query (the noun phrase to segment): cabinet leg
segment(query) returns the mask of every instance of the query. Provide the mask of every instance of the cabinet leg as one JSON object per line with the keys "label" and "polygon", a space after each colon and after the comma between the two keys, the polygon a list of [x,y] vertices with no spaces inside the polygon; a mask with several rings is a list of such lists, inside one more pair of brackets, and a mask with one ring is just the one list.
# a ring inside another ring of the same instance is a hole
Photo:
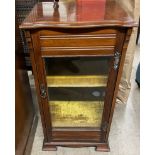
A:
{"label": "cabinet leg", "polygon": [[42,150],[45,151],[57,151],[57,146],[55,145],[53,145],[44,141],[43,144]]}
{"label": "cabinet leg", "polygon": [[97,146],[95,150],[97,151],[104,152],[109,152],[110,150],[109,145],[108,144],[105,144]]}
{"label": "cabinet leg", "polygon": [[43,149],[41,150],[46,151],[57,151],[57,146],[53,146],[49,145],[51,146],[43,146]]}

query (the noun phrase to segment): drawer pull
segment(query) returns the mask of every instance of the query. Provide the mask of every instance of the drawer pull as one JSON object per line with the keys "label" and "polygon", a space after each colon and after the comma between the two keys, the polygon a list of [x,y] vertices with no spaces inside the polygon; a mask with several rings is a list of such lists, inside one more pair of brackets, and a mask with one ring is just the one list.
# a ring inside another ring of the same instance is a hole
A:
{"label": "drawer pull", "polygon": [[120,53],[117,49],[114,55],[114,70],[117,70],[118,68],[119,63],[120,59]]}

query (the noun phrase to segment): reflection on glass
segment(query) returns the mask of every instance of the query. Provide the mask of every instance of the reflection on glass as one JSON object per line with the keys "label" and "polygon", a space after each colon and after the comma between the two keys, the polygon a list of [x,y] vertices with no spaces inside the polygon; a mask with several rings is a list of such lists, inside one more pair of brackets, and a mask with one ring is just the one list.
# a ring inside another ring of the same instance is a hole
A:
{"label": "reflection on glass", "polygon": [[105,89],[102,87],[87,87],[83,88],[77,87],[49,87],[48,89],[49,95],[48,93],[49,97],[49,101],[79,101],[99,101],[97,100],[102,101],[104,99],[105,93]]}
{"label": "reflection on glass", "polygon": [[64,58],[60,58],[45,58],[46,75],[48,90],[48,94],[49,104],[51,116],[52,126],[55,127],[100,127],[102,119],[102,114],[104,106],[104,100],[106,87],[107,85],[109,69],[111,57],[84,57]]}

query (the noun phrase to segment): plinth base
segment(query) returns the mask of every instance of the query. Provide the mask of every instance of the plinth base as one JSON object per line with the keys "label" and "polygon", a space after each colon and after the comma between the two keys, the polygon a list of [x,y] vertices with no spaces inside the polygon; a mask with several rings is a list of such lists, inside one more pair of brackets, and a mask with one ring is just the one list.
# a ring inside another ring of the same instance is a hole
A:
{"label": "plinth base", "polygon": [[109,144],[107,143],[92,143],[76,142],[44,142],[43,145],[43,151],[57,151],[57,147],[59,146],[66,147],[78,148],[83,147],[96,147],[95,151],[96,150],[97,151],[104,152],[108,152],[110,151]]}

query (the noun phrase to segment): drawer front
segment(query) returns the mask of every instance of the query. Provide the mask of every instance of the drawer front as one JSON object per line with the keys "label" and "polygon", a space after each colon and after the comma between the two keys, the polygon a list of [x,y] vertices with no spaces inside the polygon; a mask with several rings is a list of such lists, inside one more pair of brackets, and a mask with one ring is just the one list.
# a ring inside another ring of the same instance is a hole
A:
{"label": "drawer front", "polygon": [[71,36],[69,37],[59,38],[55,37],[54,39],[54,37],[46,38],[48,37],[40,38],[40,41],[41,47],[81,47],[98,46],[114,46],[116,42],[116,37],[114,36],[90,36],[92,37],[84,36],[85,37],[80,36],[74,37],[75,36]]}
{"label": "drawer front", "polygon": [[50,30],[40,30],[39,32],[40,40],[40,44],[42,55],[43,56],[52,56],[79,55],[113,55],[116,42],[117,30],[115,29],[103,29],[99,28],[97,29],[59,29],[54,31]]}

